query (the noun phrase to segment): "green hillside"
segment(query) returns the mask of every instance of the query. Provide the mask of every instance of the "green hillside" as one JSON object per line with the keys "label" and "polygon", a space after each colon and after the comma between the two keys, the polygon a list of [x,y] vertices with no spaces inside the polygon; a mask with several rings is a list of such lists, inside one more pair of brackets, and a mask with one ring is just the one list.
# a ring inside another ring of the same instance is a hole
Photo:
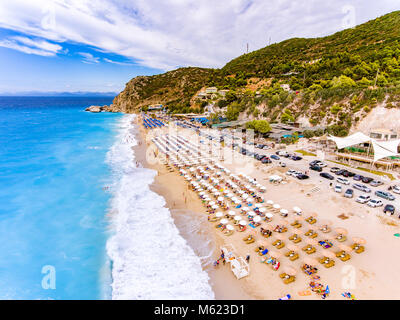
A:
{"label": "green hillside", "polygon": [[[200,112],[205,104],[212,103],[230,120],[246,117],[250,119],[266,119],[270,121],[292,121],[302,117],[307,117],[312,125],[322,124],[331,126],[335,134],[344,135],[352,125],[364,117],[376,104],[383,103],[389,108],[399,107],[400,93],[400,11],[396,11],[353,28],[325,37],[311,39],[293,38],[238,57],[229,62],[221,69],[183,68],[155,76],[134,78],[127,85],[125,89],[114,101],[114,109],[132,112],[143,106],[154,103],[164,103],[173,113],[190,112]],[[215,86],[219,89],[230,90],[225,97],[217,95],[205,101],[194,98],[196,94],[202,87]]]}

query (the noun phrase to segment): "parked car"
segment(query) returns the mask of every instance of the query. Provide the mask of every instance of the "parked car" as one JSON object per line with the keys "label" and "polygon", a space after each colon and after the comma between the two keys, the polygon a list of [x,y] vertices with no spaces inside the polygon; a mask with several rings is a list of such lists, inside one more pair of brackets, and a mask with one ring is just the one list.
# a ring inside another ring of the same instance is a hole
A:
{"label": "parked car", "polygon": [[396,186],[393,186],[391,190],[395,193],[400,194],[400,186],[394,185]]}
{"label": "parked car", "polygon": [[375,207],[383,206],[383,202],[380,200],[374,199],[372,199],[368,201],[367,204],[368,206],[376,208]]}
{"label": "parked car", "polygon": [[389,192],[381,191],[376,191],[375,194],[376,195],[379,197],[383,198],[387,200],[391,200],[391,201],[395,200],[395,197],[391,194]]}
{"label": "parked car", "polygon": [[280,157],[276,155],[273,154],[269,157],[272,159],[276,160],[280,160]]}
{"label": "parked car", "polygon": [[373,180],[373,178],[367,177],[363,177],[361,181],[364,183],[368,184],[369,183]]}
{"label": "parked car", "polygon": [[340,168],[336,167],[332,167],[330,170],[330,172],[335,173],[340,170],[342,170]]}
{"label": "parked car", "polygon": [[261,161],[265,156],[265,155],[258,154],[256,157],[257,160]]}
{"label": "parked car", "polygon": [[353,180],[357,181],[361,181],[364,177],[362,175],[356,174],[353,178]]}
{"label": "parked car", "polygon": [[322,170],[322,168],[317,165],[314,165],[310,166],[310,169],[316,171],[321,172]]}
{"label": "parked car", "polygon": [[289,170],[286,172],[287,175],[294,176],[298,174],[299,173],[295,170],[291,170],[293,169]]}
{"label": "parked car", "polygon": [[345,177],[351,177],[355,176],[355,173],[352,172],[347,170],[343,170],[345,171],[341,174]]}
{"label": "parked car", "polygon": [[337,185],[334,187],[334,191],[338,193],[341,193],[342,191],[342,186],[341,185]]}
{"label": "parked car", "polygon": [[374,187],[375,187],[379,186],[383,184],[383,182],[378,180],[374,180],[370,182],[370,185]]}
{"label": "parked car", "polygon": [[308,175],[301,173],[296,176],[299,180],[309,179],[308,178],[310,177]]}
{"label": "parked car", "polygon": [[388,214],[393,215],[395,211],[395,207],[393,205],[389,204],[385,205],[385,206],[383,210],[384,213],[386,214],[390,213]]}
{"label": "parked car", "polygon": [[282,167],[286,167],[286,163],[282,162],[279,162],[279,165]]}
{"label": "parked car", "polygon": [[261,162],[265,164],[269,163],[273,163],[272,162],[268,157],[263,157],[265,158],[262,158]]}
{"label": "parked car", "polygon": [[353,188],[364,192],[369,193],[371,192],[371,189],[370,189],[364,185],[360,184],[353,184]]}
{"label": "parked car", "polygon": [[344,171],[345,173],[345,170],[344,169],[340,169],[334,173],[337,175],[342,175]]}
{"label": "parked car", "polygon": [[319,160],[314,160],[310,162],[309,165],[309,166],[313,166],[318,164]]}
{"label": "parked car", "polygon": [[302,160],[302,157],[295,155],[294,154],[291,158],[292,160],[297,161]]}
{"label": "parked car", "polygon": [[263,145],[265,146],[261,149],[266,150],[267,150],[271,148],[267,145]]}
{"label": "parked car", "polygon": [[318,160],[317,165],[321,167],[322,168],[327,167],[327,164],[323,162]]}
{"label": "parked car", "polygon": [[360,195],[356,200],[356,202],[364,204],[365,203],[366,203],[371,199],[369,195]]}
{"label": "parked car", "polygon": [[276,154],[280,156],[284,156],[288,154],[286,151],[278,150],[277,152],[276,150]]}
{"label": "parked car", "polygon": [[324,172],[320,173],[320,176],[330,180],[334,180],[334,177],[328,173]]}
{"label": "parked car", "polygon": [[350,188],[346,190],[344,194],[344,197],[349,198],[353,198],[354,194],[354,190]]}
{"label": "parked car", "polygon": [[339,177],[335,180],[338,182],[342,184],[349,185],[350,183],[348,179]]}

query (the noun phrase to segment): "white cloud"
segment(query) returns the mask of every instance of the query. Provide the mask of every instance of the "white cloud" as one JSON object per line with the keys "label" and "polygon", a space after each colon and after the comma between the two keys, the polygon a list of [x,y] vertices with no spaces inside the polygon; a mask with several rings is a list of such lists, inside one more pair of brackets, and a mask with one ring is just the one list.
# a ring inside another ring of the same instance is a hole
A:
{"label": "white cloud", "polygon": [[109,63],[123,66],[133,66],[136,65],[132,63],[122,62],[114,61],[107,58],[104,58],[103,60]]}
{"label": "white cloud", "polygon": [[199,0],[99,0],[95,1],[83,0],[15,0],[0,2],[0,27],[8,28],[53,41],[68,41],[84,44],[98,48],[103,51],[122,55],[128,58],[137,60],[142,65],[163,69],[170,69],[180,66],[193,66],[220,67],[233,58],[245,52],[247,42],[252,50],[267,46],[270,36],[273,43],[292,37],[311,37],[327,35],[344,28],[345,13],[341,11],[346,5],[354,6],[355,22],[359,24],[375,17],[400,8],[400,2],[396,0],[339,0],[331,1],[309,0],[233,0],[229,1]]}
{"label": "white cloud", "polygon": [[89,64],[99,63],[100,58],[96,57],[95,58],[92,54],[84,52],[79,52],[78,54],[83,57],[82,63],[83,62]]}
{"label": "white cloud", "polygon": [[13,36],[15,37],[10,37],[6,39],[0,40],[0,46],[16,50],[23,52],[27,54],[33,54],[43,56],[53,56],[62,50],[62,46],[42,40],[33,39],[25,37],[17,36]]}

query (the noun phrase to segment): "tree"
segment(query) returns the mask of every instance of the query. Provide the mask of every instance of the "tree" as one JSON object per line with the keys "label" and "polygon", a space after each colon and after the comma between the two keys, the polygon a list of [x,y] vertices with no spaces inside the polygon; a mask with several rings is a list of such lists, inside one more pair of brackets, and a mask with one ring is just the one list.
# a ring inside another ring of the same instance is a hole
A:
{"label": "tree", "polygon": [[266,133],[271,131],[271,127],[268,121],[264,120],[256,120],[255,128],[255,132],[256,131],[260,133]]}
{"label": "tree", "polygon": [[345,76],[346,75],[342,75],[339,77],[334,77],[331,82],[331,87],[334,88],[352,87],[356,86],[356,84],[354,80],[349,77]]}

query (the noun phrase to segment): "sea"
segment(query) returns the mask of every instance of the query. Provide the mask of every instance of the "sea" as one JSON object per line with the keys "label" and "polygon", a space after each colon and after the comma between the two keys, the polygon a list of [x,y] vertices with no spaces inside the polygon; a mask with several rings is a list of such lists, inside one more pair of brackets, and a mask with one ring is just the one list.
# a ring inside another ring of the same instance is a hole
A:
{"label": "sea", "polygon": [[115,113],[90,113],[83,110],[90,105],[103,105],[112,103],[112,97],[0,97],[0,299],[180,299],[214,299],[214,294],[209,283],[209,276],[202,266],[201,259],[179,232],[163,197],[150,190],[150,186],[157,172],[137,165],[132,147],[136,145],[134,116]]}

